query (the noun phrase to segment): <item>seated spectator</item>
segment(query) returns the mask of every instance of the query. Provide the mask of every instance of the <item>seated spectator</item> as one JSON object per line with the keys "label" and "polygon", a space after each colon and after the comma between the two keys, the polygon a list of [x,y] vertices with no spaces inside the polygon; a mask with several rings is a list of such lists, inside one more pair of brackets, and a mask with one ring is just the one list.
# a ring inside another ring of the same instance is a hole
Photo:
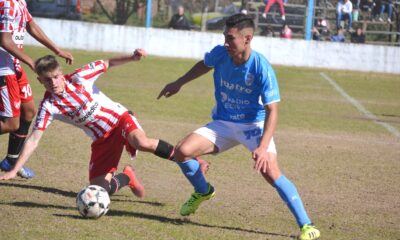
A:
{"label": "seated spectator", "polygon": [[183,6],[179,6],[177,10],[178,12],[172,16],[172,17],[169,23],[169,28],[181,30],[191,30],[191,24],[184,14],[184,8]]}
{"label": "seated spectator", "polygon": [[365,36],[362,29],[359,26],[353,34],[352,32],[351,38],[351,42],[354,43],[365,43]]}
{"label": "seated spectator", "polygon": [[288,24],[285,23],[282,28],[280,35],[281,38],[291,39],[292,37],[292,31],[288,25]]}
{"label": "seated spectator", "polygon": [[275,34],[271,26],[267,25],[265,28],[263,27],[261,32],[260,35],[268,37],[275,37]]}
{"label": "seated spectator", "polygon": [[312,39],[318,41],[322,41],[321,34],[317,28],[317,27],[314,26],[312,29]]}
{"label": "seated spectator", "polygon": [[388,23],[391,23],[391,19],[393,10],[393,5],[392,0],[383,0],[381,4],[379,16],[379,21],[383,22],[383,15],[385,11],[386,6],[387,7],[388,17],[387,19]]}
{"label": "seated spectator", "polygon": [[263,18],[267,18],[267,15],[272,5],[276,3],[279,5],[281,16],[282,20],[285,21],[285,15],[284,4],[283,0],[264,0],[264,2],[266,5],[264,11],[262,15]]}
{"label": "seated spectator", "polygon": [[328,21],[324,19],[320,19],[322,20],[317,20],[316,19],[315,24],[312,30],[313,38],[313,40],[323,41],[328,40],[329,42],[330,38],[330,29]]}
{"label": "seated spectator", "polygon": [[361,0],[360,5],[360,10],[367,13],[365,17],[364,15],[364,19],[368,19],[372,21],[375,10],[374,10],[376,6],[375,0]]}
{"label": "seated spectator", "polygon": [[362,0],[360,1],[360,5],[359,7],[361,11],[362,9],[362,11],[371,13],[373,8],[375,5],[375,4],[374,0]]}
{"label": "seated spectator", "polygon": [[347,30],[350,31],[352,31],[352,9],[353,11],[352,2],[349,0],[339,0],[337,7],[336,26],[338,30],[341,25],[341,23],[342,19],[343,21],[348,20]]}
{"label": "seated spectator", "polygon": [[353,10],[359,10],[360,8],[361,0],[351,0],[353,6]]}
{"label": "seated spectator", "polygon": [[382,0],[373,0],[373,6],[371,14],[371,20],[374,21],[379,18],[380,13],[382,5]]}
{"label": "seated spectator", "polygon": [[359,13],[360,9],[360,0],[351,0],[353,6],[352,19],[353,23],[354,21],[358,21],[360,12]]}
{"label": "seated spectator", "polygon": [[340,26],[337,32],[338,33],[332,36],[331,37],[331,41],[334,42],[345,42],[344,29],[341,27]]}

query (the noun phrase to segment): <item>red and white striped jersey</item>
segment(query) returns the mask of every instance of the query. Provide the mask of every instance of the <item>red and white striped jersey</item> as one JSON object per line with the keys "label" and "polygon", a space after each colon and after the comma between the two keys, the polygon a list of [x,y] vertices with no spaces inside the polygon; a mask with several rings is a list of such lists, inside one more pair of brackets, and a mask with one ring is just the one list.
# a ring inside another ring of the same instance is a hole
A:
{"label": "red and white striped jersey", "polygon": [[[28,11],[27,6],[25,0],[0,0],[0,32],[9,32],[12,34],[12,38],[14,42],[19,48],[23,49],[23,42],[26,30],[27,23],[31,21],[32,17]],[[15,70],[19,70],[21,68],[19,60],[10,54],[4,49],[0,46],[0,76],[15,74]]]}
{"label": "red and white striped jersey", "polygon": [[65,90],[63,94],[57,95],[46,92],[39,106],[37,117],[35,122],[34,129],[44,131],[55,118],[78,127],[84,130],[84,132],[94,140],[102,137],[111,131],[117,124],[119,119],[127,110],[124,106],[113,101],[101,92],[94,84],[94,83],[102,73],[106,72],[106,66],[103,60],[98,60],[82,67],[70,75],[65,75]]}

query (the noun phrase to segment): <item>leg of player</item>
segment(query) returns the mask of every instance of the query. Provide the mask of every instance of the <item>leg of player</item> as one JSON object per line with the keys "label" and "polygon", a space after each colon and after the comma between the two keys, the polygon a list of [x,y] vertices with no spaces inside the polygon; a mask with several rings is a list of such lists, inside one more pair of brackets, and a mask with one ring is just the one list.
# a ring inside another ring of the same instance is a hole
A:
{"label": "leg of player", "polygon": [[[148,138],[145,133],[145,132],[139,129],[137,129],[129,133],[128,137],[128,141],[130,145],[132,145],[135,149],[147,152],[150,152],[161,158],[170,160],[175,162],[174,157],[175,149],[173,145],[163,140],[159,139]],[[205,174],[208,170],[209,166],[208,162],[200,158],[196,158],[201,167],[201,171]]]}
{"label": "leg of player", "polygon": [[16,131],[19,127],[19,117],[14,117],[12,118],[1,118],[0,123],[0,134],[3,134],[12,132]]}
{"label": "leg of player", "polygon": [[175,155],[175,158],[183,173],[192,185],[195,191],[187,201],[183,205],[181,208],[180,213],[183,217],[194,213],[203,201],[211,199],[215,194],[213,186],[207,182],[202,171],[199,161],[196,160],[195,156],[200,156],[204,154],[211,153],[216,151],[216,147],[209,141],[203,137],[197,134],[191,134],[183,140],[177,147]]}
{"label": "leg of player", "polygon": [[303,203],[297,190],[294,184],[282,174],[279,168],[277,161],[277,156],[275,153],[267,152],[270,159],[269,167],[265,173],[262,173],[263,177],[276,189],[282,199],[287,205],[290,210],[294,216],[301,230],[300,240],[306,240],[317,239],[320,235],[319,230],[314,227],[304,208]]}
{"label": "leg of player", "polygon": [[[10,132],[9,137],[8,148],[8,152],[6,157],[0,164],[1,170],[6,171],[10,171],[14,165],[19,156],[29,131],[30,125],[34,117],[36,111],[33,101],[29,101],[21,104],[21,117],[8,118],[8,122],[3,122],[1,129],[4,130],[13,130],[14,127],[18,130]],[[18,173],[19,176],[23,178],[31,178],[34,176],[34,172],[28,168],[23,166]]]}
{"label": "leg of player", "polygon": [[134,170],[132,166],[126,165],[122,173],[115,174],[109,173],[90,179],[90,185],[97,185],[102,187],[108,192],[110,196],[114,194],[124,187],[129,186],[134,194],[136,196],[140,198],[144,197],[144,188],[141,184],[137,178]]}
{"label": "leg of player", "polygon": [[151,138],[148,138],[143,130],[139,129],[134,129],[136,130],[131,131],[127,137],[127,139],[130,145],[134,148],[140,151],[148,152],[153,153],[159,157],[166,159],[172,160],[173,157],[174,147],[170,144],[162,140],[155,139]]}

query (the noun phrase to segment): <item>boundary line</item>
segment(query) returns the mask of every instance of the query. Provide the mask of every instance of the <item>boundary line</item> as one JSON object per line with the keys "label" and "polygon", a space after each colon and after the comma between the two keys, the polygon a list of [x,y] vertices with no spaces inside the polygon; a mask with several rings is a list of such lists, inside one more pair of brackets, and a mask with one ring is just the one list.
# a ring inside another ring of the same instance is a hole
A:
{"label": "boundary line", "polygon": [[324,73],[320,71],[320,75],[326,80],[349,102],[360,112],[365,115],[368,119],[372,120],[375,123],[382,126],[383,127],[396,137],[400,139],[400,131],[391,125],[385,122],[380,121],[375,115],[370,112],[361,104],[355,99],[353,98],[349,95],[331,78]]}

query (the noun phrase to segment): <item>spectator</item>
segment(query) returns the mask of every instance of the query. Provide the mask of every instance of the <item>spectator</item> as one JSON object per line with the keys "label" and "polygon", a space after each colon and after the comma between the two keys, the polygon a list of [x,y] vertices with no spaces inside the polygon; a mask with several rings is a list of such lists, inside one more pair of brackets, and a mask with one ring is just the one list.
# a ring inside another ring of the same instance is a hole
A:
{"label": "spectator", "polygon": [[292,37],[292,31],[288,25],[288,24],[285,23],[282,28],[280,35],[281,38],[291,39]]}
{"label": "spectator", "polygon": [[317,20],[315,23],[315,25],[312,30],[313,38],[313,40],[323,41],[328,40],[330,40],[330,29],[328,21],[324,19],[320,19],[322,20]]}
{"label": "spectator", "polygon": [[275,35],[274,31],[270,25],[268,25],[264,28],[262,28],[262,30],[260,34],[263,36],[270,37],[275,37]]}
{"label": "spectator", "polygon": [[373,0],[373,7],[371,13],[371,20],[374,21],[377,19],[379,19],[379,17],[382,5],[383,5],[382,0]]}
{"label": "spectator", "polygon": [[382,22],[383,20],[383,14],[385,10],[386,5],[387,7],[388,17],[387,19],[388,23],[391,23],[391,19],[393,10],[393,5],[392,0],[385,0],[383,1],[382,1],[380,9],[379,20],[380,21]]}
{"label": "spectator", "polygon": [[367,12],[369,16],[369,19],[372,20],[375,6],[376,6],[375,0],[361,0],[360,5],[360,10]]}
{"label": "spectator", "polygon": [[351,0],[353,6],[352,19],[354,21],[358,21],[359,17],[360,5],[361,0]]}
{"label": "spectator", "polygon": [[334,42],[345,42],[344,29],[341,27],[340,26],[337,32],[338,33],[332,36],[331,37],[331,41]]}
{"label": "spectator", "polygon": [[336,25],[337,29],[339,29],[341,25],[341,21],[344,20],[342,21],[348,20],[348,24],[347,29],[348,31],[352,31],[352,12],[353,8],[352,3],[350,0],[339,0],[338,5],[337,3],[337,8]]}
{"label": "spectator", "polygon": [[315,25],[312,29],[312,39],[318,41],[322,41],[321,36],[321,34]]}
{"label": "spectator", "polygon": [[365,43],[365,36],[362,29],[359,27],[358,27],[355,32],[351,35],[351,42],[354,43]]}
{"label": "spectator", "polygon": [[267,18],[267,15],[270,9],[274,3],[277,3],[279,6],[282,20],[285,21],[285,15],[284,4],[283,0],[264,0],[264,2],[266,5],[264,11],[262,15],[263,18]]}
{"label": "spectator", "polygon": [[172,17],[169,23],[169,28],[181,30],[191,30],[191,24],[184,14],[184,7],[182,6],[178,6],[177,10],[178,12],[174,15]]}

